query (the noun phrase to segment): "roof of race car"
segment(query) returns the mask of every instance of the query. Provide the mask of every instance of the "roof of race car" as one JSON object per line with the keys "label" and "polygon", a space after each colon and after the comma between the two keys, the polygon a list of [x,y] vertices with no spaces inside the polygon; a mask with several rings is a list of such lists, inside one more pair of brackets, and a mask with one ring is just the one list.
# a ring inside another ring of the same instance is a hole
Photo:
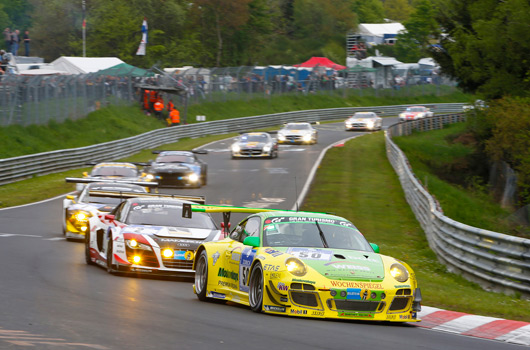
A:
{"label": "roof of race car", "polygon": [[189,151],[163,151],[159,153],[159,156],[176,155],[180,155],[193,156],[193,152]]}
{"label": "roof of race car", "polygon": [[[135,197],[137,198],[132,198],[126,199],[130,202],[134,202],[144,204],[155,204],[164,205],[162,204],[172,205],[186,203],[196,204],[195,202],[190,200],[186,200],[185,197],[177,198],[170,198],[164,197],[166,198],[154,197]],[[190,198],[191,200],[191,195]]]}
{"label": "roof of race car", "polygon": [[87,184],[87,190],[94,191],[100,191],[121,192],[131,192],[146,193],[147,191],[143,186],[138,185],[123,183],[96,182]]}
{"label": "roof of race car", "polygon": [[108,162],[104,163],[99,163],[94,166],[94,168],[109,167],[123,167],[136,169],[137,167],[135,164],[126,162]]}

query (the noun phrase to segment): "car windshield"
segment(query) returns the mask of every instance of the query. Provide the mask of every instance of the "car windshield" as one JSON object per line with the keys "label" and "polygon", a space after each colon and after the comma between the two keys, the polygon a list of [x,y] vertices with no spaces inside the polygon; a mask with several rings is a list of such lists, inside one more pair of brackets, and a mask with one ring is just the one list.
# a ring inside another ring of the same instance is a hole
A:
{"label": "car windshield", "polygon": [[285,127],[285,129],[290,130],[306,130],[310,128],[310,125],[308,124],[287,124]]}
{"label": "car windshield", "polygon": [[115,176],[120,177],[137,177],[138,175],[137,169],[135,168],[120,166],[105,166],[103,167],[99,167],[92,170],[91,175],[93,177]]}
{"label": "car windshield", "polygon": [[356,118],[373,118],[376,116],[372,113],[355,113],[353,117]]}
{"label": "car windshield", "polygon": [[273,247],[306,247],[329,248],[356,250],[372,252],[373,250],[362,234],[356,229],[354,225],[345,220],[315,218],[305,217],[279,217],[266,220],[263,229],[263,245]]}
{"label": "car windshield", "polygon": [[163,155],[165,156],[161,156],[157,157],[156,162],[163,163],[194,163],[194,161],[193,157],[185,155]]}
{"label": "car windshield", "polygon": [[245,134],[241,136],[240,140],[243,142],[267,142],[268,140],[267,136],[263,134]]}
{"label": "car windshield", "polygon": [[410,107],[406,109],[408,110],[406,111],[413,112],[423,112],[425,109],[422,107]]}
{"label": "car windshield", "polygon": [[203,213],[194,213],[191,219],[182,217],[182,204],[164,203],[157,202],[151,203],[134,202],[132,203],[125,221],[128,224],[163,226],[211,229],[217,229],[209,214]]}

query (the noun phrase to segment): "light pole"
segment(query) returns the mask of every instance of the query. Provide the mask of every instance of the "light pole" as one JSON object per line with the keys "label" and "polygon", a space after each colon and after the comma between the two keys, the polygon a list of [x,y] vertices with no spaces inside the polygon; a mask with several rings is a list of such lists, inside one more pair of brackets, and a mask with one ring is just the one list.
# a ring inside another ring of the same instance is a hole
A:
{"label": "light pole", "polygon": [[83,51],[83,57],[86,57],[86,19],[85,15],[86,11],[86,0],[82,0],[82,15],[83,19],[82,24],[82,31]]}

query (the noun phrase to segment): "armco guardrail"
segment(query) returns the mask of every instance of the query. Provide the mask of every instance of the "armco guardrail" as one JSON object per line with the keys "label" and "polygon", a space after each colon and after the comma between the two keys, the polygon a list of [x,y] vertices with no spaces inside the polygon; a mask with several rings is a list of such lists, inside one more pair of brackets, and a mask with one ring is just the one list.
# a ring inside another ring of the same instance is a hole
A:
{"label": "armco guardrail", "polygon": [[481,229],[463,224],[444,216],[434,198],[429,194],[411,171],[407,158],[392,140],[392,136],[408,135],[413,130],[425,131],[442,128],[444,124],[457,122],[465,120],[465,114],[457,114],[437,117],[392,125],[385,133],[387,156],[399,177],[408,202],[425,232],[431,248],[450,271],[462,274],[466,278],[480,284],[484,289],[502,292],[509,294],[517,293],[526,298],[530,298],[530,240]]}
{"label": "armco guardrail", "polygon": [[[88,162],[108,161],[126,157],[144,149],[151,149],[184,138],[244,131],[277,125],[287,122],[304,121],[311,122],[333,120],[344,118],[358,111],[377,111],[383,116],[396,115],[405,109],[406,105],[342,108],[298,111],[214,121],[160,129],[129,138],[109,142],[85,147],[47,152],[0,160],[0,185],[17,181],[31,176],[52,173],[82,167]],[[450,103],[425,105],[437,113],[461,112],[463,103]]]}

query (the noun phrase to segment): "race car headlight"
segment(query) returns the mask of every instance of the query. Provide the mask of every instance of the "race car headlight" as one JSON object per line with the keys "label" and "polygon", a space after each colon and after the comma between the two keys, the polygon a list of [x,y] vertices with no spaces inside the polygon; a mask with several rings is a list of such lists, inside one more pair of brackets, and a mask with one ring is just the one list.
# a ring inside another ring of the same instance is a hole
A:
{"label": "race car headlight", "polygon": [[152,247],[146,244],[140,243],[134,239],[127,239],[126,242],[127,246],[132,249],[138,249],[152,251]]}
{"label": "race car headlight", "polygon": [[372,121],[367,121],[366,124],[368,128],[373,128],[374,124],[374,122]]}
{"label": "race car headlight", "polygon": [[311,139],[311,134],[307,134],[303,135],[303,141],[310,141]]}
{"label": "race car headlight", "polygon": [[189,182],[195,183],[196,182],[199,180],[199,176],[197,174],[193,173],[194,174],[190,174],[188,177]]}
{"label": "race car headlight", "polygon": [[84,222],[88,220],[88,219],[91,215],[90,213],[82,211],[80,211],[73,214],[73,219],[79,222]]}
{"label": "race car headlight", "polygon": [[174,253],[172,249],[164,249],[162,252],[163,257],[168,258],[169,258],[173,257]]}
{"label": "race car headlight", "polygon": [[263,148],[263,152],[268,153],[271,151],[272,146],[270,145],[265,145]]}
{"label": "race car headlight", "polygon": [[155,179],[155,176],[152,174],[147,174],[145,177],[146,179],[150,181]]}
{"label": "race car headlight", "polygon": [[234,144],[233,146],[232,144],[232,151],[236,153],[239,153],[240,151],[240,146],[238,144]]}
{"label": "race car headlight", "polygon": [[391,265],[390,269],[390,273],[395,280],[401,283],[403,283],[407,281],[409,277],[409,274],[406,268],[402,265],[398,263],[395,263]]}
{"label": "race car headlight", "polygon": [[281,141],[285,141],[286,139],[285,135],[281,134],[278,134],[278,139]]}
{"label": "race car headlight", "polygon": [[299,277],[304,276],[307,272],[307,270],[305,264],[300,260],[296,258],[290,258],[286,259],[285,264],[287,270],[292,274]]}

